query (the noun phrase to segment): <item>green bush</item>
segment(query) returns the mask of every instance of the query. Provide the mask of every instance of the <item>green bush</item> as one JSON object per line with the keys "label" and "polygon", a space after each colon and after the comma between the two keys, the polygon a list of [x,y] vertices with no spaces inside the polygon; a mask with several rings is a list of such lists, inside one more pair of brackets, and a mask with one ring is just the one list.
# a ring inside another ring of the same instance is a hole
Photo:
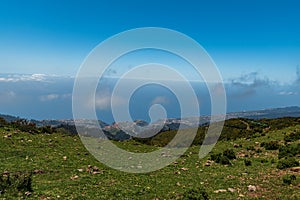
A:
{"label": "green bush", "polygon": [[222,153],[213,154],[209,157],[211,157],[211,160],[216,161],[214,162],[219,163],[225,165],[231,164],[230,160],[235,159],[236,159],[236,157],[235,152],[231,149],[227,149]]}
{"label": "green bush", "polygon": [[289,134],[286,134],[284,137],[284,141],[287,142],[293,142],[299,140],[300,140],[300,131],[295,131]]}
{"label": "green bush", "polygon": [[224,156],[231,160],[233,159],[237,159],[236,158],[235,152],[231,149],[228,149],[223,152],[223,156]]}
{"label": "green bush", "polygon": [[245,149],[249,151],[252,150],[250,151],[255,151],[255,150],[254,146],[249,146]]}
{"label": "green bush", "polygon": [[271,141],[269,142],[265,142],[261,143],[261,147],[263,147],[267,150],[275,150],[279,149],[280,146],[278,142],[276,141]]}
{"label": "green bush", "polygon": [[30,173],[25,173],[17,172],[19,173],[9,174],[11,173],[6,173],[0,176],[0,189],[1,193],[9,192],[10,193],[15,194],[13,193],[23,192],[23,193],[28,191],[31,192],[32,190],[32,174]]}
{"label": "green bush", "polygon": [[216,153],[218,154],[214,154],[210,155],[211,160],[215,161],[215,162],[219,163],[221,156],[222,158],[222,153]]}
{"label": "green bush", "polygon": [[224,156],[220,157],[219,163],[223,165],[231,165],[230,159],[227,157],[223,155]]}
{"label": "green bush", "polygon": [[251,160],[245,159],[244,162],[245,166],[251,166],[252,164]]}
{"label": "green bush", "polygon": [[[267,163],[268,161],[268,160],[263,158],[263,159],[260,160],[261,163]],[[271,160],[271,162],[272,162],[272,161]]]}
{"label": "green bush", "polygon": [[285,169],[287,168],[299,166],[299,162],[294,158],[293,157],[289,157],[281,160],[280,159],[277,165],[277,168],[280,169]]}
{"label": "green bush", "polygon": [[292,182],[296,180],[296,176],[294,175],[286,175],[284,176],[283,177],[283,183],[288,185],[292,184]]}
{"label": "green bush", "polygon": [[199,187],[197,188],[191,188],[186,191],[183,195],[183,198],[181,199],[188,200],[209,200],[209,198],[208,194],[205,190],[205,189],[201,187],[201,188]]}
{"label": "green bush", "polygon": [[278,157],[280,159],[286,157],[292,157],[298,154],[300,154],[300,144],[291,144],[289,145],[283,146],[279,148],[279,152]]}

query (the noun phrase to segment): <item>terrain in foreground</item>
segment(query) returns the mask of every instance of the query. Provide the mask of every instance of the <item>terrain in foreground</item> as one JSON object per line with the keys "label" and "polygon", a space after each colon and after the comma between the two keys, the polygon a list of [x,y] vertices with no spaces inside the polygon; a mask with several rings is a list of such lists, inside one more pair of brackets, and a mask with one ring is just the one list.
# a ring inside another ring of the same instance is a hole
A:
{"label": "terrain in foreground", "polygon": [[[300,185],[299,152],[300,118],[284,118],[269,120],[257,120],[235,119],[227,121],[220,140],[209,155],[203,159],[199,159],[198,155],[200,146],[197,142],[181,157],[175,162],[161,170],[145,174],[129,174],[112,169],[102,164],[93,158],[82,144],[78,136],[64,133],[59,130],[52,134],[44,133],[33,133],[25,132],[10,124],[2,125],[0,129],[0,172],[2,172],[0,188],[0,199],[111,199],[205,199],[256,199],[300,199]],[[162,133],[148,141],[134,140],[115,142],[121,148],[134,152],[142,152],[153,151],[161,146],[159,141],[167,140],[175,131]],[[23,183],[13,183],[13,176],[18,182],[18,177],[23,177]],[[11,183],[7,182],[7,177],[11,177]],[[18,187],[23,184],[31,187]],[[26,182],[25,178],[30,176],[30,180]],[[231,137],[230,131],[235,136]]]}

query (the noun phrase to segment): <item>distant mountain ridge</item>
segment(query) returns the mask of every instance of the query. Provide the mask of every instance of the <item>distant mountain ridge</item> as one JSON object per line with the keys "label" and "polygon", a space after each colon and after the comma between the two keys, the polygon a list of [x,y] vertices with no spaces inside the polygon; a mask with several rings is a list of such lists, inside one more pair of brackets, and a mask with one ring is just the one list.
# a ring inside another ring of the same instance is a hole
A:
{"label": "distant mountain ridge", "polygon": [[[163,119],[157,122],[150,124],[142,120],[136,120],[133,122],[123,122],[108,124],[100,120],[98,122],[104,133],[111,139],[115,139],[120,140],[128,139],[131,137],[128,135],[119,128],[118,124],[122,124],[122,127],[124,127],[131,132],[131,135],[138,134],[140,129],[138,127],[143,127],[149,125],[154,129],[163,124],[163,128],[160,128],[160,132],[172,130],[178,130],[180,126],[180,128],[191,128],[199,126],[206,124],[210,122],[210,116],[203,116],[199,117],[192,117],[180,119],[174,118]],[[259,119],[267,118],[269,119],[285,117],[300,117],[300,107],[296,106],[289,106],[291,107],[275,108],[252,111],[244,111],[228,113],[226,116],[226,119],[238,118]],[[66,120],[28,120],[33,123],[34,123],[38,126],[66,127],[75,132],[75,124],[73,119],[68,119]],[[91,120],[81,119],[83,120],[77,120],[82,126],[93,129],[97,128]],[[8,115],[0,115],[1,117],[10,122],[19,120],[22,118]]]}

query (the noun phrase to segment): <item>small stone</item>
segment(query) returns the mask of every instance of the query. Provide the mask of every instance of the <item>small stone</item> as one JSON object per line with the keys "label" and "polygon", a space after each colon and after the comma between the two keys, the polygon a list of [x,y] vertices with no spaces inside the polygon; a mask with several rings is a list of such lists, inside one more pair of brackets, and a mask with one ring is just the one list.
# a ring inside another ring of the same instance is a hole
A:
{"label": "small stone", "polygon": [[85,170],[81,169],[76,169],[80,172],[83,172]]}
{"label": "small stone", "polygon": [[74,180],[79,178],[79,176],[75,175],[69,178],[72,180]]}
{"label": "small stone", "polygon": [[241,146],[238,144],[234,144],[234,146],[233,144],[234,148],[239,148]]}
{"label": "small stone", "polygon": [[179,170],[186,171],[189,169],[184,167],[183,168],[179,168],[181,169]]}
{"label": "small stone", "polygon": [[31,194],[32,193],[28,191],[26,192],[25,193],[26,196],[30,196]]}
{"label": "small stone", "polygon": [[96,166],[94,166],[93,169],[93,171],[99,171],[99,168]]}
{"label": "small stone", "polygon": [[210,160],[207,160],[205,164],[203,165],[208,166],[212,166],[210,165],[214,162]]}
{"label": "small stone", "polygon": [[66,161],[67,160],[67,156],[63,156],[63,160]]}
{"label": "small stone", "polygon": [[5,171],[3,172],[3,176],[8,176],[10,173],[11,172]]}
{"label": "small stone", "polygon": [[249,192],[255,192],[257,188],[255,187],[257,186],[250,185],[248,186],[247,187]]}
{"label": "small stone", "polygon": [[228,191],[224,189],[218,189],[220,190],[215,190],[214,193],[223,193]]}
{"label": "small stone", "polygon": [[4,138],[8,138],[12,136],[12,134],[7,134],[9,135],[5,135]]}
{"label": "small stone", "polygon": [[236,191],[234,188],[228,188],[227,190],[232,193]]}

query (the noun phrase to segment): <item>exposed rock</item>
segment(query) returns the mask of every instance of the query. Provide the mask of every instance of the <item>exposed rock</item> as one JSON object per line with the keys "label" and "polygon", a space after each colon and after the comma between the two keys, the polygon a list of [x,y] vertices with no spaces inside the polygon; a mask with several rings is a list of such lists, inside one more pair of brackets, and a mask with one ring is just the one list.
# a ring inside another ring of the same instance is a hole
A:
{"label": "exposed rock", "polygon": [[250,185],[248,186],[247,187],[249,192],[255,192],[257,190],[256,186]]}
{"label": "exposed rock", "polygon": [[241,146],[238,144],[234,144],[234,146],[233,144],[234,148],[239,148]]}
{"label": "exposed rock", "polygon": [[227,190],[223,189],[218,189],[220,190],[215,190],[214,193],[220,193],[227,192]]}
{"label": "exposed rock", "polygon": [[79,178],[79,176],[75,175],[69,178],[72,180],[74,180]]}
{"label": "exposed rock", "polygon": [[236,191],[234,188],[228,188],[227,190],[232,193]]}
{"label": "exposed rock", "polygon": [[214,162],[210,160],[207,160],[205,164],[203,165],[208,166],[212,166],[210,165]]}
{"label": "exposed rock", "polygon": [[99,168],[96,166],[94,166],[93,169],[93,171],[99,171]]}
{"label": "exposed rock", "polygon": [[12,137],[12,134],[9,134],[2,137],[6,138]]}
{"label": "exposed rock", "polygon": [[300,167],[294,167],[292,168],[288,169],[293,172],[300,172]]}

